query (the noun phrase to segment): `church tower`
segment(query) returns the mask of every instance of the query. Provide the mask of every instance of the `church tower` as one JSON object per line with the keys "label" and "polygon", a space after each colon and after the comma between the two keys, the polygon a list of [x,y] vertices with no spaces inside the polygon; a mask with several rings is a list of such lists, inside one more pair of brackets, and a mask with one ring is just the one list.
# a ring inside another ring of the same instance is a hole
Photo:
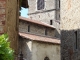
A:
{"label": "church tower", "polygon": [[53,25],[56,29],[56,36],[54,36],[59,38],[60,36],[59,37],[60,33],[59,27],[60,21],[59,23],[60,19],[60,0],[28,0],[29,7],[29,11],[28,14],[29,18],[31,18],[33,20],[38,20],[47,24]]}

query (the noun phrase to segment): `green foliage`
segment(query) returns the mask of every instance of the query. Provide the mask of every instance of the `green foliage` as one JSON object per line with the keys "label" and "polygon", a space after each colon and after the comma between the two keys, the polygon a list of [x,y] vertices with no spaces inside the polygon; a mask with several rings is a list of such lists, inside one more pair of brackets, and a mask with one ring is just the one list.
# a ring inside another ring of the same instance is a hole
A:
{"label": "green foliage", "polygon": [[10,42],[8,42],[8,35],[6,34],[4,34],[0,36],[0,60],[13,60],[13,51],[10,47]]}

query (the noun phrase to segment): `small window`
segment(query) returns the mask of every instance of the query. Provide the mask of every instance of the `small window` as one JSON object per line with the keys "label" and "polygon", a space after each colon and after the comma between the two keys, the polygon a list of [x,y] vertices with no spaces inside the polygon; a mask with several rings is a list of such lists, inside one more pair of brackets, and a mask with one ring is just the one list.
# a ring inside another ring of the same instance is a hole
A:
{"label": "small window", "polygon": [[37,3],[37,9],[39,10],[44,9],[44,0],[38,0]]}
{"label": "small window", "polygon": [[30,32],[30,25],[28,25],[28,32]]}
{"label": "small window", "polygon": [[45,35],[47,35],[47,27],[45,30]]}
{"label": "small window", "polygon": [[53,25],[53,20],[50,20],[50,25]]}
{"label": "small window", "polygon": [[77,31],[75,31],[75,44],[76,50],[78,47],[78,42],[77,35]]}
{"label": "small window", "polygon": [[44,60],[51,60],[47,57],[45,57]]}

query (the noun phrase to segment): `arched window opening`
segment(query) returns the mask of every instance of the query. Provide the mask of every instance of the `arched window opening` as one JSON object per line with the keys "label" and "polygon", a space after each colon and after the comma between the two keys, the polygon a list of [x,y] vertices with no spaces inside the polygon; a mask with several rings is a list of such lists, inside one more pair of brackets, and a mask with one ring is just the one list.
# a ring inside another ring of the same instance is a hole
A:
{"label": "arched window opening", "polygon": [[44,60],[51,60],[47,57],[45,57]]}
{"label": "arched window opening", "polygon": [[45,0],[37,0],[37,10],[45,9],[44,8],[45,2],[43,1]]}

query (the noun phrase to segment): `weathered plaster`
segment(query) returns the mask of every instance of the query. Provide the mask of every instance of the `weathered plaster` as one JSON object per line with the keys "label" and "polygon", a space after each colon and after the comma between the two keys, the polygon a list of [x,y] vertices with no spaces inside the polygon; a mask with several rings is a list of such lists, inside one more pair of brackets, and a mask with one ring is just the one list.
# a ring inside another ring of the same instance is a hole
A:
{"label": "weathered plaster", "polygon": [[47,57],[51,60],[60,60],[60,45],[51,44],[49,43],[37,42],[33,41],[32,46],[32,60],[44,60],[45,57]]}
{"label": "weathered plaster", "polygon": [[[78,0],[61,0],[61,13],[60,11],[61,15],[61,23],[60,27],[61,31],[61,60],[80,60],[80,51],[79,53],[80,47],[80,42],[79,44],[80,40],[80,7],[79,9],[80,5],[80,1]],[[74,32],[77,31],[77,33]]]}

